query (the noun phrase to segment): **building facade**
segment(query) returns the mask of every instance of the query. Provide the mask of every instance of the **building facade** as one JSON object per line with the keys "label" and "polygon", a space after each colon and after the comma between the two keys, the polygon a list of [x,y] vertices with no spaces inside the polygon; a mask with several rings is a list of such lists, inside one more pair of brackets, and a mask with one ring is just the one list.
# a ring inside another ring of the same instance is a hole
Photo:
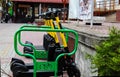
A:
{"label": "building facade", "polygon": [[[13,17],[14,15],[13,21],[16,22],[24,22],[22,23],[27,22],[30,20],[30,22],[33,22],[34,20],[39,18],[39,14],[44,13],[42,12],[52,11],[58,9],[63,8],[63,4],[62,0],[12,0],[13,4],[13,12],[14,10]],[[66,8],[68,8],[68,0],[67,0],[66,4]],[[61,15],[60,17],[62,17]]]}

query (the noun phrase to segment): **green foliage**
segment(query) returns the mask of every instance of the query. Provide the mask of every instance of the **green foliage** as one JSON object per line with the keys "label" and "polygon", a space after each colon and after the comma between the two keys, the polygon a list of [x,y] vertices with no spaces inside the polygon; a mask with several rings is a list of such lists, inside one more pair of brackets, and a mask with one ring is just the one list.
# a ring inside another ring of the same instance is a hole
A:
{"label": "green foliage", "polygon": [[110,33],[108,39],[104,41],[98,45],[96,47],[96,55],[92,57],[92,64],[95,64],[95,67],[93,68],[98,68],[98,72],[99,76],[120,76],[120,30],[117,29],[113,27],[113,28],[110,29]]}

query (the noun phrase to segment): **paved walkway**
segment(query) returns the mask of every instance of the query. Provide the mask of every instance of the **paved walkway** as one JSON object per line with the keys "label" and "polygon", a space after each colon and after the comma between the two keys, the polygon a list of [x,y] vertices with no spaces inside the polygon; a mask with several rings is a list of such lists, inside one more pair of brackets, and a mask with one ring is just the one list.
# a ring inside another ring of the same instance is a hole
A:
{"label": "paved walkway", "polygon": [[[6,73],[11,75],[10,68],[9,64],[10,65],[11,58],[14,57],[21,58],[19,59],[25,60],[26,63],[32,62],[32,61],[31,59],[27,59],[24,57],[22,57],[16,54],[13,47],[14,47],[14,36],[15,32],[24,24],[0,24],[0,51],[1,65],[1,69],[5,71]],[[23,43],[26,41],[26,40],[31,42],[35,45],[42,45],[43,34],[45,33],[41,33],[35,32],[37,33],[33,32],[23,32],[21,35],[22,38],[21,39]],[[6,74],[2,73],[1,76],[2,77],[8,77]],[[23,47],[19,46],[19,50],[23,52]],[[37,40],[39,41],[36,41]]]}
{"label": "paved walkway", "polygon": [[[14,52],[13,43],[14,34],[16,31],[22,24],[13,24],[9,23],[11,24],[0,24],[0,50],[1,64],[1,68],[4,69],[5,72],[11,75],[9,67],[10,62],[11,58],[15,56],[16,53]],[[118,28],[119,30],[120,28],[120,23],[103,23],[103,25],[101,26],[96,25],[96,26],[94,25],[91,29],[89,25],[85,25],[85,23],[81,22],[79,22],[79,24],[76,22],[71,21],[68,23],[63,23],[63,26],[69,28],[77,30],[79,32],[89,33],[90,34],[99,36],[103,37],[101,36],[108,36],[109,30],[110,27],[114,26]],[[36,34],[32,33],[28,35],[26,32],[23,36],[26,36],[23,38],[26,38],[22,41],[28,40],[30,41],[35,40],[36,40],[36,37],[34,36],[38,36],[40,38],[37,38],[37,40],[41,40],[41,41],[33,41],[36,44],[42,44],[42,37],[41,35],[45,34],[44,33],[40,35],[38,34]],[[1,76],[2,77],[8,77],[8,76],[2,73]],[[28,38],[28,36],[30,36],[29,40]],[[22,59],[26,59],[24,58],[22,57]]]}
{"label": "paved walkway", "polygon": [[[15,53],[13,47],[13,38],[15,31],[19,28],[21,24],[0,24],[0,51],[1,65],[1,69],[3,69],[6,73],[10,73],[8,72],[10,71],[8,67],[9,67],[10,61],[13,56],[15,56]],[[1,72],[1,77],[8,77],[8,76],[2,73]]]}
{"label": "paved walkway", "polygon": [[82,21],[78,22],[74,21],[73,23],[73,21],[69,21],[66,25],[66,23],[63,23],[63,26],[69,28],[76,30],[79,32],[86,33],[93,35],[95,35],[101,37],[107,37],[109,33],[109,29],[114,26],[115,27],[118,29],[120,29],[120,23],[116,23],[118,22],[114,23],[106,22],[102,23],[102,25],[93,25],[91,29],[90,26],[91,25],[85,25],[85,22],[80,22]]}

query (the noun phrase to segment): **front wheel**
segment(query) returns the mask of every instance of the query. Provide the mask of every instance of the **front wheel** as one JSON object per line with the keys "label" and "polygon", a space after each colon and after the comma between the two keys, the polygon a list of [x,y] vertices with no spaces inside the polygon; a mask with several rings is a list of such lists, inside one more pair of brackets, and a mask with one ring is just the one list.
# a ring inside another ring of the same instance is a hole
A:
{"label": "front wheel", "polygon": [[71,66],[73,67],[68,67],[67,72],[67,73],[69,77],[81,77],[81,74],[78,68],[74,65]]}

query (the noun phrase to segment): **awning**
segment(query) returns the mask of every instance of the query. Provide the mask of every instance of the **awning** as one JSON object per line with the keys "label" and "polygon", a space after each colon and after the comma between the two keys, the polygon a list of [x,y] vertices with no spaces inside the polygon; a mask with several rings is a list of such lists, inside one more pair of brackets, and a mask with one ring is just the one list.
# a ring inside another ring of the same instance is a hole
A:
{"label": "awning", "polygon": [[[62,0],[11,0],[14,2],[31,2],[44,3],[63,3]],[[68,1],[70,0],[66,0],[67,2],[66,3],[70,2]]]}

